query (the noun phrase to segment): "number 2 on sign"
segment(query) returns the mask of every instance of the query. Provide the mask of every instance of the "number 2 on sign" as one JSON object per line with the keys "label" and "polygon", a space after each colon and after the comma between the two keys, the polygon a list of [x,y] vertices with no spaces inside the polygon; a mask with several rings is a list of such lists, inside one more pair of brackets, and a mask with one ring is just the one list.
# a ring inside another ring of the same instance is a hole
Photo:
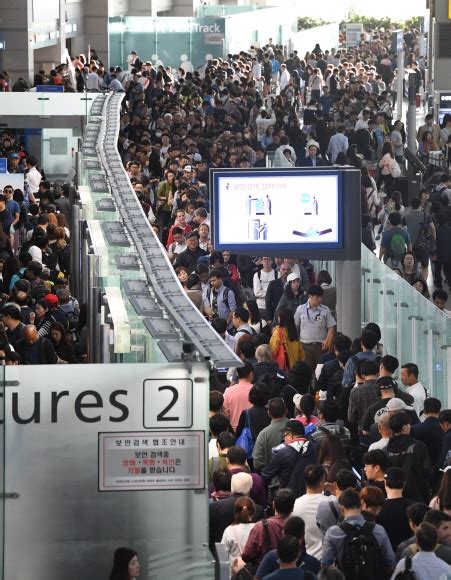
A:
{"label": "number 2 on sign", "polygon": [[172,398],[168,405],[157,415],[157,421],[179,421],[179,416],[167,416],[167,414],[172,408],[176,403],[179,397],[178,391],[175,387],[167,385],[168,386],[162,386],[158,388],[158,392],[166,391],[170,391],[172,394]]}

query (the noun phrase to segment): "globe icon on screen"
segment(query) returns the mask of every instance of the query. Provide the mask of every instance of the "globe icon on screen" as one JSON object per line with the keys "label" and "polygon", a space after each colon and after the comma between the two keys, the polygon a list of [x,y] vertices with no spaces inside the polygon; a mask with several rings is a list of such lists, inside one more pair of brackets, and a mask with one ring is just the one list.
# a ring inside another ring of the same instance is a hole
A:
{"label": "globe icon on screen", "polygon": [[311,199],[311,198],[310,194],[306,193],[302,193],[301,196],[301,203],[306,204],[310,203]]}

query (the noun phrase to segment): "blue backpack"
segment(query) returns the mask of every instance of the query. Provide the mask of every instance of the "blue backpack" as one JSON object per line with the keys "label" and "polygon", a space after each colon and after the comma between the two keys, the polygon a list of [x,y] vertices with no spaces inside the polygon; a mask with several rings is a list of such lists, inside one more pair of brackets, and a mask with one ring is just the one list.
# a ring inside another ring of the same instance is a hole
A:
{"label": "blue backpack", "polygon": [[242,431],[241,434],[236,441],[236,445],[240,447],[245,450],[248,459],[252,458],[252,455],[254,444],[252,433],[250,427],[249,414],[249,410],[246,410],[245,413],[246,417],[245,426]]}

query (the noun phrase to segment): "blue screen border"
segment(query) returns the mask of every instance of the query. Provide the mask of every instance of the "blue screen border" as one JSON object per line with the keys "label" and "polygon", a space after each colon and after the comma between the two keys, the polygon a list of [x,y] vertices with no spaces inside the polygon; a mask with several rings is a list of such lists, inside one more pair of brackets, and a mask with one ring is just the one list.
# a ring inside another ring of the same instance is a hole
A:
{"label": "blue screen border", "polygon": [[[236,251],[248,251],[249,255],[257,255],[262,256],[266,250],[274,251],[293,250],[299,250],[300,254],[304,250],[313,249],[317,250],[326,249],[340,250],[344,248],[343,209],[344,196],[343,187],[343,172],[335,169],[309,169],[297,168],[284,170],[280,169],[262,168],[258,170],[234,169],[210,169],[210,197],[213,207],[213,238],[215,250],[221,251],[225,250]],[[283,243],[265,242],[242,244],[220,244],[219,239],[219,212],[219,180],[232,174],[247,177],[284,177],[288,174],[296,176],[337,176],[338,194],[338,221],[337,242],[311,243]]]}

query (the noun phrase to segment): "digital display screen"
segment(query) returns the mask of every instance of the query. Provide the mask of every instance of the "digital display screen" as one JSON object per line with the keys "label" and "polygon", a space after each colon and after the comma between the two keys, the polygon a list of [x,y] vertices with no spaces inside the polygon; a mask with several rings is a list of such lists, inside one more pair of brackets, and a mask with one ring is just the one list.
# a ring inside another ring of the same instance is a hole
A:
{"label": "digital display screen", "polygon": [[241,249],[245,247],[260,254],[265,249],[294,249],[304,247],[338,249],[343,247],[342,216],[342,176],[338,171],[304,170],[277,170],[260,172],[242,170],[223,172],[215,170],[213,176],[214,219],[213,224],[215,249]]}

